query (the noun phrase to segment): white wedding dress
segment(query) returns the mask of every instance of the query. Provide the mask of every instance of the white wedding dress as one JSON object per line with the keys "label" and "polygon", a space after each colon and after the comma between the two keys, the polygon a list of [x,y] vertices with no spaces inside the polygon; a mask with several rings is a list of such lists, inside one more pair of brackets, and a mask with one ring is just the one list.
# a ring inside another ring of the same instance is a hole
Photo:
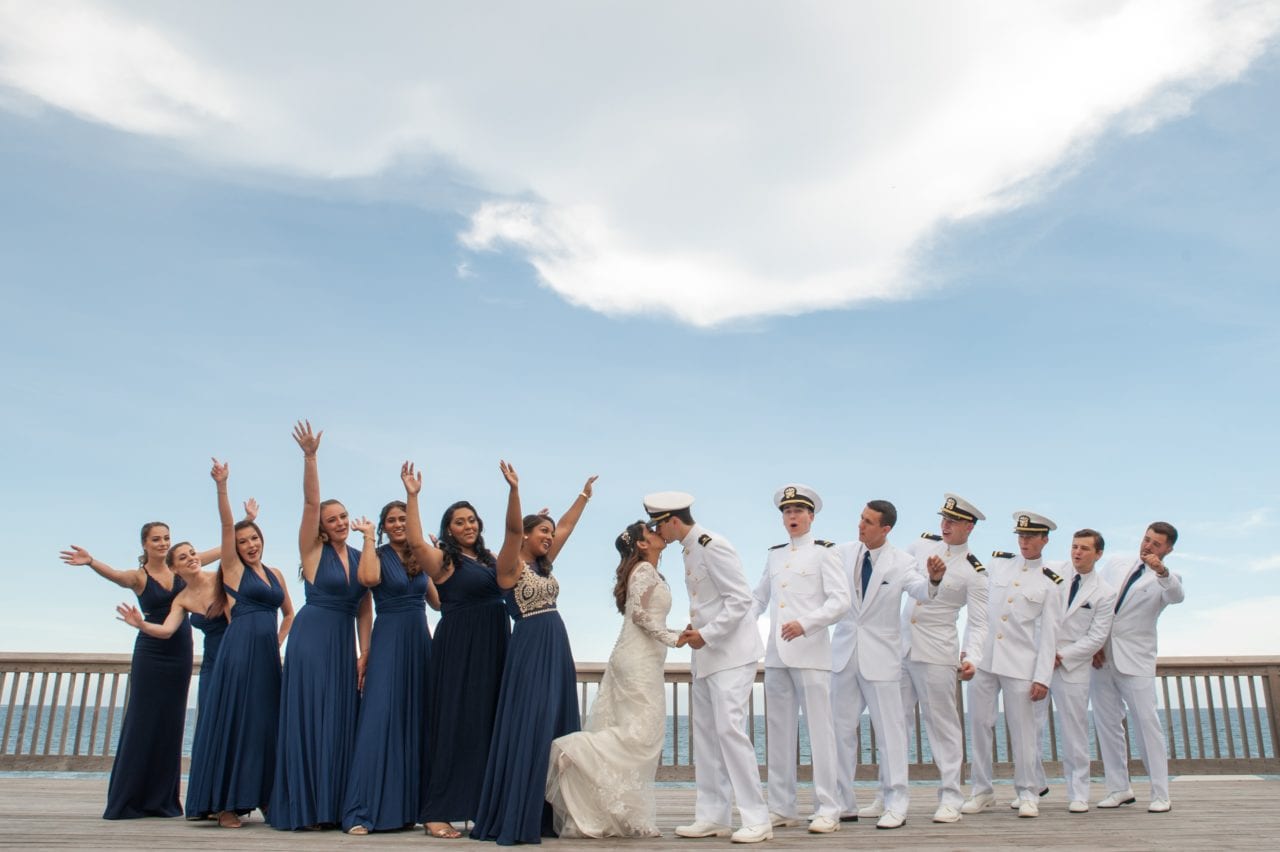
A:
{"label": "white wedding dress", "polygon": [[555,828],[562,837],[658,837],[653,785],[666,731],[666,708],[663,669],[668,647],[674,647],[679,635],[664,624],[672,603],[670,590],[653,565],[643,561],[635,567],[629,580],[624,622],[584,730],[553,740],[545,796],[554,810]]}

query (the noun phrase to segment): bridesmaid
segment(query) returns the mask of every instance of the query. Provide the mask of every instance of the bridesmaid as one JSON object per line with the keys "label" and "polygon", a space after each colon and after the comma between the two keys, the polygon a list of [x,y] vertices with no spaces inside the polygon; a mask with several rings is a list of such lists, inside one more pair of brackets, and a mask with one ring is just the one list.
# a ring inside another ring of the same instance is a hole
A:
{"label": "bridesmaid", "polygon": [[[264,542],[261,530],[252,519],[234,523],[227,488],[230,466],[214,461],[210,476],[215,481],[222,532],[221,588],[229,600],[231,623],[226,632],[218,664],[210,681],[208,703],[197,726],[186,804],[188,819],[201,819],[216,813],[220,827],[241,828],[241,815],[268,807],[274,775],[281,671],[279,650],[293,622],[293,608],[282,573],[261,562]],[[277,627],[277,609],[284,615]]]}
{"label": "bridesmaid", "polygon": [[409,544],[415,561],[423,565],[439,593],[441,615],[432,644],[427,693],[427,756],[421,819],[429,836],[452,839],[462,836],[450,823],[472,820],[477,812],[510,630],[501,588],[496,584],[495,559],[483,542],[483,523],[470,503],[459,500],[445,510],[438,533],[439,550],[426,542],[418,510],[421,474],[405,479]]}
{"label": "bridesmaid", "polygon": [[[160,639],[140,631],[135,642],[128,685],[127,708],[123,719],[109,783],[104,819],[122,819],[181,816],[179,789],[188,693],[192,670],[192,633],[184,613],[170,638]],[[59,554],[65,563],[76,566],[86,565],[102,577],[134,593],[147,623],[162,624],[169,615],[173,601],[187,585],[166,562],[170,549],[169,525],[152,521],[141,528],[142,553],[137,569],[117,570],[93,557],[86,549],[75,545]],[[217,558],[217,551],[199,554],[201,564]]]}
{"label": "bridesmaid", "polygon": [[[439,610],[439,597],[427,574],[427,567],[416,559],[408,543],[407,502],[395,500],[382,507],[377,528],[379,544],[385,534],[390,542],[377,548],[378,560],[360,563],[359,583],[372,590],[376,612],[358,716],[355,750],[342,821],[343,829],[353,836],[414,826],[417,822],[422,800],[422,779],[426,742],[427,678],[431,644],[423,601]],[[415,479],[411,464],[405,463],[400,474],[407,490],[422,488],[420,475]],[[441,560],[437,549],[431,567],[438,572]]]}
{"label": "bridesmaid", "polygon": [[493,739],[489,752],[482,795],[471,838],[496,841],[500,845],[539,843],[542,836],[555,836],[552,810],[545,800],[546,782],[552,740],[580,729],[575,667],[565,627],[556,609],[559,585],[551,575],[553,561],[567,542],[592,493],[595,476],[590,477],[558,524],[545,514],[521,517],[517,474],[512,466],[502,461],[501,468],[510,488],[506,521],[506,537],[498,559],[497,582],[506,592],[507,607],[515,623],[505,664]]}
{"label": "bridesmaid", "polygon": [[[341,821],[344,792],[354,744],[360,673],[364,667],[372,620],[371,597],[357,579],[359,562],[378,559],[372,525],[365,518],[352,523],[341,502],[321,499],[316,455],[323,432],[313,433],[309,421],[296,424],[292,435],[304,454],[304,508],[298,542],[306,601],[294,620],[282,673],[275,777],[268,817],[273,828],[288,830],[338,825]],[[360,552],[346,543],[352,526],[364,533],[364,549]],[[361,654],[358,662],[355,651],[357,636]]]}

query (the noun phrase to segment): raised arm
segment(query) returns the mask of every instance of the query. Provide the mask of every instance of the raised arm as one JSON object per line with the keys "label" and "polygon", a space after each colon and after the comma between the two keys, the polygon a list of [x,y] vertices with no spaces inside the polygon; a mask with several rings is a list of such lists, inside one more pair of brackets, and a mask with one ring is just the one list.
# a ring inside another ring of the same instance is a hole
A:
{"label": "raised arm", "polygon": [[580,492],[575,498],[573,502],[556,524],[555,536],[547,556],[547,561],[554,563],[559,553],[567,542],[593,493],[593,485],[598,476],[592,475],[587,480]]}
{"label": "raised arm", "polygon": [[60,552],[60,558],[64,563],[74,566],[87,566],[100,576],[121,587],[129,589],[139,595],[145,586],[145,573],[142,569],[118,570],[92,557],[86,549],[72,544],[69,549]]}
{"label": "raised arm", "polygon": [[294,425],[293,436],[304,454],[304,475],[303,479],[304,505],[299,532],[299,549],[304,577],[313,581],[323,545],[319,532],[320,510],[320,490],[318,472],[317,452],[324,430],[313,433],[310,422],[303,420]]}
{"label": "raised arm", "polygon": [[351,521],[351,527],[363,534],[364,542],[357,570],[357,580],[368,589],[381,584],[381,561],[376,547],[375,530],[374,524],[365,517]]}
{"label": "raised arm", "polygon": [[517,474],[513,466],[500,460],[500,469],[509,486],[509,494],[505,522],[505,537],[497,558],[496,575],[499,587],[503,589],[513,588],[518,580],[522,567],[520,553],[523,537],[522,519]]}
{"label": "raised arm", "polygon": [[137,607],[126,603],[119,604],[116,608],[118,619],[152,637],[162,639],[169,639],[177,630],[188,613],[178,596],[174,601],[164,622],[160,624],[147,623]]}
{"label": "raised arm", "polygon": [[235,523],[228,494],[229,464],[220,462],[213,457],[210,475],[215,483],[221,531],[221,542],[220,557],[224,583],[234,589],[239,589],[243,566],[237,552],[235,537]]}
{"label": "raised arm", "polygon": [[[432,582],[444,582],[453,572],[452,566],[445,568],[442,551],[428,542],[424,534],[419,511],[419,496],[422,486],[422,475],[420,471],[416,472],[412,463],[406,461],[402,464],[401,479],[406,491],[407,536],[408,544],[414,559],[421,565]],[[434,608],[438,609],[438,599]]]}

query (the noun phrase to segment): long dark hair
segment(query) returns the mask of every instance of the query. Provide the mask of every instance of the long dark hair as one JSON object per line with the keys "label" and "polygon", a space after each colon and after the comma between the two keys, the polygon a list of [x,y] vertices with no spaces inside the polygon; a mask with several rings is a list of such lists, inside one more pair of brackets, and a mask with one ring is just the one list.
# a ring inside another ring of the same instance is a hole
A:
{"label": "long dark hair", "polygon": [[[386,520],[391,510],[398,508],[407,512],[407,504],[400,500],[393,500],[385,505],[380,512],[377,528],[377,542],[380,547],[384,536]],[[407,575],[412,578],[422,573],[424,569],[415,559],[412,549],[406,547],[406,554],[401,560]],[[390,544],[393,550],[395,549],[394,544]],[[397,556],[401,555],[397,550]]]}
{"label": "long dark hair", "polygon": [[637,548],[638,541],[643,540],[646,524],[642,521],[636,521],[625,528],[615,541],[615,547],[621,556],[621,560],[616,570],[616,578],[613,592],[618,612],[625,615],[627,596],[627,589],[631,573],[640,562],[644,561]]}
{"label": "long dark hair", "polygon": [[[555,521],[547,514],[531,514],[524,516],[522,523],[523,532],[526,536],[535,528],[544,521],[550,523],[554,532],[556,525]],[[545,555],[540,555],[534,558],[534,568],[541,576],[549,576],[551,569],[551,564]]]}
{"label": "long dark hair", "polygon": [[444,512],[440,525],[438,537],[438,544],[443,553],[443,565],[448,566],[459,564],[463,556],[462,549],[450,529],[450,524],[455,513],[461,509],[469,509],[477,517],[478,533],[474,548],[479,562],[490,567],[496,567],[496,559],[486,547],[483,540],[483,522],[473,505],[463,499],[452,504]]}
{"label": "long dark hair", "polygon": [[170,529],[169,525],[163,522],[153,521],[144,524],[141,529],[140,538],[140,542],[143,548],[143,553],[138,557],[139,565],[145,570],[147,559],[145,547],[147,538],[150,532],[154,527],[161,526]]}

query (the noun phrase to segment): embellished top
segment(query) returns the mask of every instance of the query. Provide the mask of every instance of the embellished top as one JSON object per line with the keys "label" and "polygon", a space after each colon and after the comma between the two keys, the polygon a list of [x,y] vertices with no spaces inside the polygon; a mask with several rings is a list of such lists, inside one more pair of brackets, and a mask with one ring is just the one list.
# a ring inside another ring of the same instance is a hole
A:
{"label": "embellished top", "polygon": [[556,610],[559,587],[558,581],[549,573],[544,576],[525,563],[516,584],[507,594],[508,609],[512,618],[519,619]]}

